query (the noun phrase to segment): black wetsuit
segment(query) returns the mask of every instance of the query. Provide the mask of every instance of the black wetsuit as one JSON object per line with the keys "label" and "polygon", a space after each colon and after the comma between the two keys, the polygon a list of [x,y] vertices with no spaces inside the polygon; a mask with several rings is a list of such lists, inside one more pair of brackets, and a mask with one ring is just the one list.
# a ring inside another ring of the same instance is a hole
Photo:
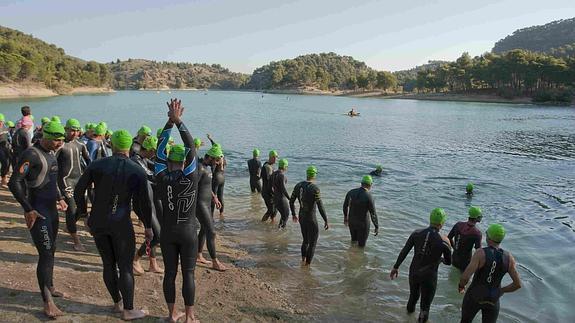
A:
{"label": "black wetsuit", "polygon": [[287,178],[283,172],[278,169],[272,175],[270,179],[273,193],[273,203],[275,207],[279,212],[281,217],[279,225],[280,228],[285,228],[288,220],[290,211],[289,206],[289,199],[290,197],[285,185],[287,184]]}
{"label": "black wetsuit", "polygon": [[452,229],[448,235],[448,237],[453,247],[452,260],[452,265],[462,271],[464,271],[468,265],[471,259],[473,246],[476,250],[481,247],[482,234],[475,225],[472,225],[467,222],[458,222]]}
{"label": "black wetsuit", "polygon": [[163,208],[163,214],[161,248],[164,262],[165,272],[163,283],[163,289],[166,302],[170,304],[175,303],[175,281],[177,273],[178,263],[180,261],[183,278],[183,285],[182,292],[185,305],[190,306],[194,305],[195,290],[194,273],[197,256],[197,222],[196,217],[198,181],[197,163],[196,152],[192,137],[183,123],[176,125],[186,148],[186,158],[183,170],[169,172],[167,163],[166,146],[169,140],[172,124],[167,122],[163,130],[159,141],[156,159],[156,179],[161,197]]}
{"label": "black wetsuit", "polygon": [[381,172],[379,172],[376,170],[372,171],[371,170],[370,175],[373,176],[381,177],[383,173]]}
{"label": "black wetsuit", "polygon": [[74,140],[65,142],[61,149],[56,154],[59,172],[58,175],[58,186],[68,206],[66,213],[66,227],[69,233],[77,233],[77,227],[76,223],[79,215],[77,211],[76,203],[74,199],[74,190],[77,183],[82,174],[84,169],[83,165],[89,164],[90,160],[86,146],[77,139],[72,139]]}
{"label": "black wetsuit", "polygon": [[496,322],[498,317],[500,305],[499,300],[501,296],[501,281],[509,269],[510,257],[509,252],[489,246],[483,248],[485,255],[485,264],[474,273],[473,280],[463,299],[461,323],[472,322],[477,312],[481,310],[482,314],[482,322],[487,323]]}
{"label": "black wetsuit", "polygon": [[260,180],[261,180],[260,174],[262,165],[260,160],[256,157],[252,159],[248,160],[248,168],[250,176],[250,188],[252,193],[256,192],[261,192],[262,188]]}
{"label": "black wetsuit", "polygon": [[93,236],[103,263],[103,276],[105,284],[115,303],[123,300],[124,310],[132,310],[134,293],[133,262],[135,251],[135,235],[131,218],[131,205],[135,206],[136,213],[146,228],[151,228],[151,216],[153,207],[150,203],[152,194],[146,175],[142,168],[124,155],[116,154],[112,156],[99,159],[90,163],[78,182],[74,191],[74,195],[79,214],[86,214],[87,204],[85,197],[85,192],[92,183],[94,184],[94,199],[88,220],[88,225]]}
{"label": "black wetsuit", "polygon": [[261,168],[262,188],[261,194],[267,208],[267,210],[262,220],[266,220],[269,218],[274,219],[277,213],[277,210],[274,204],[271,177],[274,171],[273,165],[272,165],[267,162],[265,162]]}
{"label": "black wetsuit", "polygon": [[370,222],[368,216],[368,212],[376,229],[379,229],[378,221],[373,198],[370,192],[360,186],[359,188],[350,190],[347,194],[344,201],[343,208],[344,217],[348,217],[348,224],[352,242],[357,242],[359,247],[364,247],[368,238],[370,229]]}
{"label": "black wetsuit", "polygon": [[10,143],[11,139],[9,129],[10,128],[2,127],[0,129],[0,177],[4,177],[8,174],[11,163],[12,158],[11,153],[11,145]]}
{"label": "black wetsuit", "polygon": [[[222,158],[221,165],[217,165],[213,167],[212,182],[212,192],[216,195],[218,199],[221,204],[221,208],[219,209],[220,213],[224,213],[224,191],[225,179],[224,170],[226,163],[225,158]],[[213,213],[215,209],[215,202],[212,201],[211,208]]]}
{"label": "black wetsuit", "polygon": [[132,157],[135,155],[140,153],[142,146],[137,140],[137,137],[134,137],[132,143],[132,145],[130,149],[130,156]]}
{"label": "black wetsuit", "polygon": [[[154,169],[154,163],[148,159],[144,158],[137,154],[131,156],[131,160],[135,162],[142,167],[142,168],[146,173],[148,180],[152,188],[153,194],[153,200],[149,202],[153,205],[151,223],[154,236],[149,245],[150,247],[150,252],[149,256],[152,258],[156,258],[156,246],[160,243],[161,235],[161,224],[160,220],[162,217],[162,213],[161,204],[158,204],[157,195],[158,197],[157,187],[155,182]],[[146,254],[147,245],[145,241],[144,241],[136,253],[140,257]]]}
{"label": "black wetsuit", "polygon": [[23,152],[31,146],[31,141],[29,136],[29,132],[23,128],[18,128],[14,134],[12,141],[12,152],[13,152],[12,156],[13,160],[12,161],[12,165],[19,165],[19,159]]}
{"label": "black wetsuit", "polygon": [[435,294],[437,283],[437,273],[439,264],[442,260],[443,255],[443,263],[447,265],[451,265],[451,252],[448,243],[443,240],[437,228],[433,227],[417,230],[412,233],[400,253],[394,266],[395,270],[399,267],[413,247],[415,253],[410,266],[409,273],[410,296],[407,306],[407,310],[410,314],[415,311],[415,306],[421,294],[420,310],[421,308],[420,321],[427,321],[429,310]]}
{"label": "black wetsuit", "polygon": [[319,188],[314,183],[307,181],[302,181],[295,186],[290,199],[290,208],[293,216],[295,213],[295,200],[297,199],[300,205],[299,214],[299,221],[303,239],[301,250],[302,258],[306,258],[306,263],[310,264],[313,258],[318,238],[319,230],[316,215],[316,205],[325,223],[327,223],[327,217],[322,202]]}
{"label": "black wetsuit", "polygon": [[203,159],[200,159],[198,165],[198,182],[197,201],[196,216],[201,226],[198,236],[198,253],[202,253],[204,244],[207,242],[207,248],[211,258],[216,260],[215,234],[216,236],[212,214],[210,210],[212,199],[212,191],[211,187],[212,179],[212,174],[203,163]]}
{"label": "black wetsuit", "polygon": [[50,298],[50,289],[53,285],[53,277],[54,257],[59,221],[58,212],[56,202],[62,199],[57,183],[58,167],[54,152],[46,150],[37,142],[35,145],[22,153],[19,159],[20,161],[9,182],[9,188],[16,199],[21,205],[25,212],[35,211],[45,218],[38,217],[30,231],[33,240],[39,254],[36,273],[40,289],[44,302]]}

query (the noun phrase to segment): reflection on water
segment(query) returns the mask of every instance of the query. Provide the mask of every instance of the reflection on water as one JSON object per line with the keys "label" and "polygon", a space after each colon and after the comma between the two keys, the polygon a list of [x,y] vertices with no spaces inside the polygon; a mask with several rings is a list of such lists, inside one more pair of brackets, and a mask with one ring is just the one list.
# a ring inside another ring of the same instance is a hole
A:
{"label": "reflection on water", "polygon": [[[571,278],[575,264],[575,133],[573,109],[547,107],[308,96],[262,95],[256,93],[212,92],[207,96],[200,93],[172,91],[187,106],[184,119],[193,135],[211,133],[223,145],[229,166],[226,172],[226,220],[216,223],[217,230],[248,251],[253,257],[237,262],[237,266],[258,268],[266,279],[279,285],[299,307],[306,309],[318,321],[415,322],[416,316],[406,314],[405,307],[409,292],[407,276],[411,255],[401,266],[399,279],[389,281],[389,271],[409,234],[415,229],[426,226],[429,212],[435,207],[442,207],[449,213],[444,234],[457,222],[465,220],[469,205],[481,206],[485,214],[479,229],[485,230],[489,223],[502,222],[509,233],[502,246],[511,251],[518,262],[525,288],[503,297],[499,322],[575,322],[572,300],[575,296],[575,283]],[[330,231],[321,230],[315,258],[310,269],[303,269],[300,264],[301,233],[297,224],[289,223],[286,231],[278,231],[276,225],[260,223],[265,207],[259,195],[249,193],[246,162],[254,148],[260,148],[263,157],[268,150],[275,149],[289,161],[288,190],[304,178],[306,166],[313,163],[319,168],[318,181],[330,223]],[[142,123],[158,129],[165,123],[165,93],[119,92],[108,96],[59,97],[31,102],[35,116],[76,116],[82,122],[106,120],[112,129],[127,127],[134,133]],[[380,163],[384,166],[384,176],[374,179],[373,191],[381,229],[378,237],[370,236],[365,251],[350,247],[348,229],[343,225],[342,202],[347,191],[359,185],[360,178]],[[458,270],[440,265],[437,293],[431,311],[431,320],[435,322],[458,322],[462,296],[457,293]],[[22,101],[0,102],[0,111],[13,121],[17,118]],[[340,115],[353,105],[361,111],[361,118],[350,118]],[[475,195],[470,198],[463,193],[468,182],[475,183]]]}

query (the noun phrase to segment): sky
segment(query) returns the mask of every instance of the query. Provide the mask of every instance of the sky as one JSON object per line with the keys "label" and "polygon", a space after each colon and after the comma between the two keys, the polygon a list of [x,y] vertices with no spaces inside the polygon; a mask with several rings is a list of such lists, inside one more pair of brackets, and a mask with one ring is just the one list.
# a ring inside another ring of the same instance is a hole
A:
{"label": "sky", "polygon": [[491,50],[495,42],[520,28],[544,24],[555,20],[575,17],[575,0],[479,0],[406,0],[400,1],[324,0],[201,0],[192,1],[164,0],[103,0],[93,1],[71,0],[28,0],[12,1],[0,0],[0,25],[16,29],[63,48],[70,55],[103,63],[118,59],[139,58],[166,61],[218,64],[237,72],[251,73],[254,69],[271,62],[311,53],[330,52],[351,56],[378,70],[394,71],[411,68],[431,60],[454,60],[466,51],[475,56]]}

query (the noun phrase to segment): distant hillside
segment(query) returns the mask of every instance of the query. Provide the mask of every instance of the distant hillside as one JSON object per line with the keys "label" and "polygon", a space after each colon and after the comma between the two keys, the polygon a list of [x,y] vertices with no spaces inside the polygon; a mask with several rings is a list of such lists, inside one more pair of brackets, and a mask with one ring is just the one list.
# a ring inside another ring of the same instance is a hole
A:
{"label": "distant hillside", "polygon": [[[530,27],[517,30],[512,34],[497,42],[492,51],[495,53],[501,53],[515,49],[524,49],[529,51],[552,54],[553,51],[556,54],[561,52],[561,48],[567,46],[572,46],[575,42],[575,18],[559,20],[543,25]],[[568,50],[564,52],[570,52]]]}
{"label": "distant hillside", "polygon": [[254,71],[248,84],[249,88],[260,90],[265,89],[292,89],[306,87],[317,88],[323,90],[372,89],[384,89],[394,87],[396,83],[395,77],[389,72],[378,72],[369,67],[363,62],[358,61],[349,56],[341,56],[334,53],[315,54],[303,55],[295,58],[270,63],[259,68]]}
{"label": "distant hillside", "polygon": [[449,63],[449,61],[437,60],[431,60],[426,64],[420,65],[410,69],[393,72],[393,74],[397,79],[398,85],[402,86],[405,91],[411,92],[416,86],[416,80],[419,72],[428,71],[433,71],[440,67],[443,64]]}
{"label": "distant hillside", "polygon": [[127,89],[194,88],[202,89],[206,88],[229,89],[235,89],[242,88],[250,76],[232,72],[216,64],[212,65],[202,64],[159,62],[140,59],[130,59],[126,61],[118,61],[107,64],[113,75],[112,86],[117,89]]}
{"label": "distant hillside", "polygon": [[95,62],[86,62],[80,59],[66,55],[63,49],[16,30],[0,26],[0,82],[42,82],[49,88],[61,93],[69,91],[74,87],[86,86],[97,87],[108,86],[110,79],[109,69],[105,65]]}

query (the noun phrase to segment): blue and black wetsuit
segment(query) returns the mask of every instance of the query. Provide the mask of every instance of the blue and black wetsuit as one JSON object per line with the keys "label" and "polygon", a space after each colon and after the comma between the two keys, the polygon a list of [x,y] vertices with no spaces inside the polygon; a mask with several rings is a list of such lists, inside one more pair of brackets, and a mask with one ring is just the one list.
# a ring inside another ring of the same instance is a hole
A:
{"label": "blue and black wetsuit", "polygon": [[476,249],[481,248],[482,233],[477,228],[475,225],[468,222],[458,222],[452,229],[448,235],[448,239],[450,240],[453,247],[452,261],[452,265],[462,271],[464,271],[469,264],[471,259],[473,246]]}
{"label": "blue and black wetsuit", "polygon": [[164,263],[165,273],[163,283],[164,294],[166,302],[170,304],[175,303],[175,281],[179,261],[181,263],[183,282],[182,292],[186,306],[194,305],[195,290],[194,273],[197,256],[197,221],[196,217],[198,181],[197,163],[196,152],[192,137],[183,123],[176,125],[186,148],[186,158],[183,170],[169,171],[166,150],[173,124],[169,122],[165,125],[159,140],[156,158],[156,179],[160,194],[163,208],[161,247]]}
{"label": "blue and black wetsuit", "polygon": [[273,165],[265,162],[261,169],[262,189],[261,194],[267,208],[266,212],[262,219],[264,222],[269,218],[274,219],[277,213],[277,210],[274,204],[273,197],[273,192],[272,187],[271,176],[274,172]]}
{"label": "blue and black wetsuit", "polygon": [[66,225],[68,232],[73,234],[77,232],[77,227],[76,223],[79,215],[74,198],[74,190],[76,185],[84,170],[84,165],[88,165],[90,162],[90,158],[86,146],[76,138],[71,141],[66,141],[62,147],[57,153],[56,156],[58,163],[58,185],[63,196],[68,206],[66,213]]}
{"label": "blue and black wetsuit", "polygon": [[248,160],[248,168],[250,176],[250,188],[252,193],[256,192],[261,192],[262,188],[260,180],[261,180],[260,174],[262,165],[260,160],[256,157],[252,159]]}
{"label": "blue and black wetsuit", "polygon": [[297,199],[300,205],[299,214],[299,221],[303,239],[301,250],[302,259],[305,258],[307,264],[310,264],[313,258],[318,238],[319,230],[316,215],[316,205],[323,219],[327,224],[327,217],[322,202],[319,188],[314,183],[307,181],[302,181],[295,186],[289,202],[292,215],[295,215],[295,200]]}
{"label": "blue and black wetsuit", "polygon": [[376,229],[379,229],[375,205],[371,193],[363,187],[360,187],[355,189],[350,190],[347,194],[344,201],[343,208],[344,217],[348,219],[348,224],[352,242],[357,242],[359,247],[364,247],[369,236],[370,226],[368,215],[369,214]]}
{"label": "blue and black wetsuit", "polygon": [[91,161],[94,161],[101,158],[108,157],[109,155],[104,142],[99,140],[91,139],[89,139],[86,145]]}
{"label": "blue and black wetsuit", "polygon": [[9,132],[9,128],[5,127],[0,127],[0,177],[4,177],[8,174],[11,163],[12,158],[11,153],[11,136]]}
{"label": "blue and black wetsuit", "polygon": [[38,143],[25,151],[19,156],[20,161],[9,182],[9,188],[26,213],[34,210],[44,218],[38,217],[30,231],[33,240],[39,255],[36,273],[40,290],[44,301],[48,300],[50,296],[50,290],[53,286],[53,277],[54,257],[59,221],[58,212],[56,202],[62,199],[57,183],[58,167],[54,152],[45,149]]}
{"label": "blue and black wetsuit", "polygon": [[151,188],[147,180],[146,174],[141,167],[122,154],[115,154],[111,156],[92,161],[80,178],[74,191],[74,195],[79,214],[85,214],[87,209],[85,194],[88,188],[94,183],[94,198],[89,217],[87,222],[101,257],[103,265],[103,277],[107,288],[115,303],[123,300],[124,310],[132,310],[134,293],[133,263],[135,252],[135,235],[131,217],[131,206],[134,205],[136,213],[146,228],[151,228],[151,216],[153,207],[150,202],[152,198]]}
{"label": "blue and black wetsuit", "polygon": [[501,280],[509,270],[510,256],[508,252],[491,246],[483,248],[485,256],[485,264],[474,273],[473,280],[463,299],[461,323],[471,323],[477,312],[482,311],[482,322],[489,323],[497,321],[500,306],[499,301],[501,294]]}
{"label": "blue and black wetsuit", "polygon": [[216,234],[214,226],[212,214],[210,210],[212,198],[212,192],[211,188],[212,178],[212,174],[203,163],[203,159],[200,159],[198,165],[198,178],[199,176],[198,186],[196,216],[201,226],[198,236],[198,253],[202,253],[204,244],[207,242],[207,248],[211,258],[216,260],[216,253],[215,238]]}
{"label": "blue and black wetsuit", "polygon": [[410,314],[415,311],[415,306],[421,295],[420,309],[421,309],[419,320],[425,322],[428,318],[430,306],[433,300],[435,294],[437,283],[437,274],[439,263],[443,260],[444,265],[451,265],[451,253],[450,248],[447,242],[443,240],[437,228],[431,227],[414,231],[410,236],[400,253],[394,266],[397,270],[413,247],[414,255],[410,266],[409,273],[410,296],[407,306],[407,310]]}
{"label": "blue and black wetsuit", "polygon": [[[150,252],[149,256],[152,258],[156,258],[156,246],[160,243],[161,235],[161,223],[162,215],[161,202],[158,201],[158,193],[154,172],[155,167],[153,162],[150,160],[142,157],[138,154],[131,156],[131,160],[137,163],[145,171],[153,192],[153,200],[149,202],[152,204],[151,224],[154,236],[150,243]],[[147,245],[145,241],[137,251],[137,255],[141,257],[146,254]]]}
{"label": "blue and black wetsuit", "polygon": [[288,220],[290,211],[289,206],[289,199],[290,197],[285,185],[287,184],[287,178],[284,173],[278,169],[272,175],[270,179],[273,193],[273,203],[275,207],[279,212],[281,217],[279,225],[280,228],[285,228]]}

